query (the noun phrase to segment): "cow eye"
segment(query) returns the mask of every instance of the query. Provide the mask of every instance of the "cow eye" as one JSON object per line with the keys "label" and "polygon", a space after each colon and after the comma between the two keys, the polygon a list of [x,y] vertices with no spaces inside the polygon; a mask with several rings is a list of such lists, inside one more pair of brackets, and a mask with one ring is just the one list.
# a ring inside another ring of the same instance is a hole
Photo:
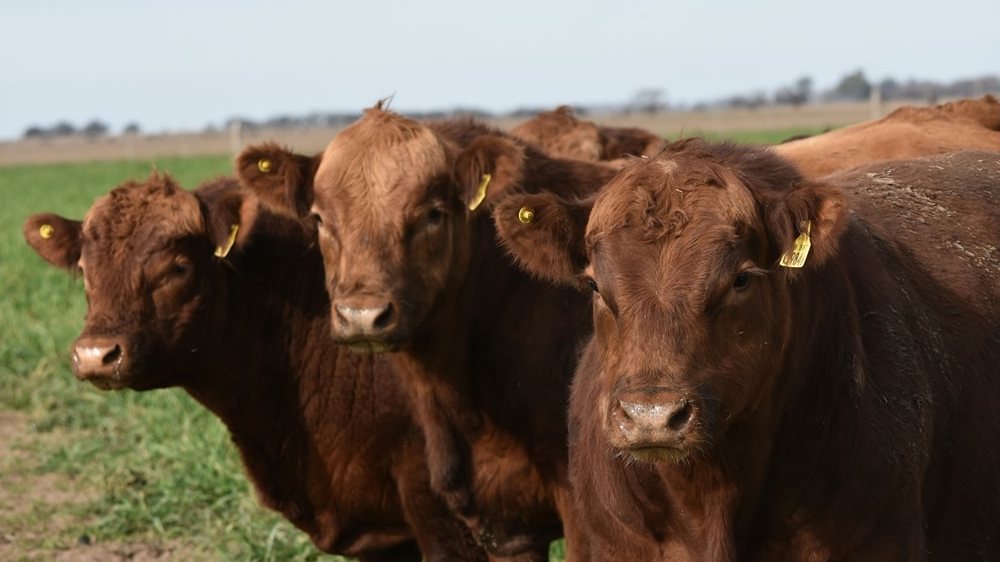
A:
{"label": "cow eye", "polygon": [[598,285],[596,281],[591,277],[586,277],[584,280],[585,284],[595,293],[600,293]]}
{"label": "cow eye", "polygon": [[750,285],[752,277],[751,272],[747,271],[741,271],[735,278],[733,282],[733,289],[737,291],[741,291],[746,289]]}
{"label": "cow eye", "polygon": [[315,227],[319,227],[323,223],[322,219],[320,215],[316,213],[310,213],[306,219]]}
{"label": "cow eye", "polygon": [[431,225],[439,225],[443,222],[445,213],[441,208],[434,207],[429,209],[426,216],[427,222]]}
{"label": "cow eye", "polygon": [[191,270],[191,264],[186,261],[175,261],[171,266],[169,271],[172,276],[179,277],[186,276]]}

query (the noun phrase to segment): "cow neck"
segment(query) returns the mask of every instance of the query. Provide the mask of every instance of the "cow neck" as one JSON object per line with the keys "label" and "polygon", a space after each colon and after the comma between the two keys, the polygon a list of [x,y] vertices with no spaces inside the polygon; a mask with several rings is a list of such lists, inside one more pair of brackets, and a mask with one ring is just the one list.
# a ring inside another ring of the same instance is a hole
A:
{"label": "cow neck", "polygon": [[[336,513],[333,476],[337,463],[347,465],[352,457],[350,450],[338,455],[331,442],[351,442],[356,436],[344,436],[343,431],[369,434],[377,413],[364,405],[373,402],[372,358],[364,359],[339,352],[329,332],[329,304],[323,284],[322,261],[317,250],[298,237],[290,237],[288,231],[258,235],[228,263],[219,262],[218,269],[227,310],[225,321],[216,331],[219,341],[189,377],[185,390],[224,421],[263,502],[312,535],[317,544],[326,549],[343,549],[335,522],[320,522],[319,508]],[[320,451],[315,436],[324,436],[329,447]]]}
{"label": "cow neck", "polygon": [[[898,483],[886,464],[881,462],[890,452],[870,428],[880,424],[878,410],[884,411],[881,384],[893,385],[891,379],[872,380],[871,349],[861,333],[876,332],[887,333],[907,331],[888,310],[905,309],[913,303],[897,303],[898,286],[884,267],[895,259],[888,245],[876,237],[858,220],[853,217],[842,240],[842,251],[823,266],[792,282],[791,326],[799,327],[791,336],[787,358],[778,379],[778,387],[786,391],[775,400],[774,411],[781,412],[765,482],[758,495],[761,503],[753,509],[755,525],[746,524],[742,538],[743,551],[775,547],[762,544],[765,539],[780,540],[775,534],[788,525],[807,527],[821,545],[828,538],[821,529],[836,527],[824,523],[849,520],[862,531],[877,514],[877,495]],[[858,470],[864,471],[868,492],[845,485],[858,480]]]}

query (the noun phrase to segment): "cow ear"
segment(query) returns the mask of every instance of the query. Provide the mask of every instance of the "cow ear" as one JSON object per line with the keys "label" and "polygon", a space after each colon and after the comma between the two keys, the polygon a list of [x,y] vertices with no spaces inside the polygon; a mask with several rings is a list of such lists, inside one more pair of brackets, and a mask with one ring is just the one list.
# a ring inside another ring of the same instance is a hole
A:
{"label": "cow ear", "polygon": [[551,193],[544,192],[536,194],[512,194],[497,204],[493,211],[493,216],[501,242],[520,267],[530,273],[558,284],[582,287],[580,275],[586,265],[587,258],[583,237],[594,200],[565,200]]}
{"label": "cow ear", "polygon": [[313,178],[322,155],[309,156],[293,153],[271,142],[248,147],[237,156],[235,164],[237,175],[242,185],[248,188],[265,204],[279,211],[301,217],[308,215],[313,201]]}
{"label": "cow ear", "polygon": [[258,200],[253,194],[237,190],[227,190],[213,197],[207,197],[202,194],[195,192],[199,199],[205,224],[207,236],[215,248],[215,256],[219,258],[226,258],[234,248],[241,248],[250,237],[258,211]]}
{"label": "cow ear", "polygon": [[463,191],[469,211],[474,211],[490,201],[496,201],[500,194],[521,182],[525,156],[522,148],[512,140],[498,135],[484,134],[473,140],[458,156],[456,162],[456,178]]}
{"label": "cow ear", "polygon": [[784,193],[777,205],[771,205],[768,211],[768,229],[773,242],[779,250],[777,261],[783,267],[790,269],[818,267],[837,254],[841,237],[846,228],[847,221],[846,202],[842,191],[830,185],[810,183]]}
{"label": "cow ear", "polygon": [[51,213],[31,215],[25,222],[23,228],[23,234],[26,241],[45,261],[59,268],[76,271],[81,254],[81,234],[82,222],[65,218]]}

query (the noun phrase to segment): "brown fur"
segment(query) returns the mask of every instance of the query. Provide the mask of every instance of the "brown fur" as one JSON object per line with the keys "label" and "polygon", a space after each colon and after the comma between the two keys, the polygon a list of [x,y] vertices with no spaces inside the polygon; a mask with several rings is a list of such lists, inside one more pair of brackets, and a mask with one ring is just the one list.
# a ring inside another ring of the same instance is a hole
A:
{"label": "brown fur", "polygon": [[535,117],[511,129],[511,134],[532,144],[554,157],[590,161],[612,161],[628,156],[652,156],[664,147],[664,142],[662,138],[640,128],[627,128],[599,126],[592,122],[577,118],[569,106],[561,106],[554,110],[540,113]]}
{"label": "brown fur", "polygon": [[[422,436],[397,379],[384,358],[350,353],[334,345],[329,332],[329,302],[322,284],[322,262],[313,237],[298,222],[263,211],[231,180],[220,180],[190,193],[178,188],[169,177],[155,175],[144,183],[128,182],[96,202],[82,223],[40,214],[26,220],[25,238],[49,263],[76,271],[80,254],[89,305],[80,343],[102,338],[119,342],[125,354],[113,373],[77,373],[99,387],[144,390],[179,385],[224,421],[262,501],[306,532],[320,549],[366,560],[421,560],[418,544],[427,560],[486,560],[460,521],[450,515],[443,501],[430,490]],[[242,226],[236,244],[224,260],[213,255],[235,222]],[[44,240],[39,233],[41,224],[57,224],[59,235]]]}
{"label": "brown fur", "polygon": [[[801,178],[779,158],[757,149],[688,141],[674,145],[653,161],[636,160],[601,192],[586,228],[587,276],[593,279],[595,336],[585,351],[572,389],[570,423],[571,475],[580,509],[586,509],[596,559],[665,560],[994,560],[1000,558],[1000,449],[1000,384],[995,380],[1000,322],[1000,230],[1000,153],[970,152],[873,165],[832,176],[823,185]],[[690,407],[682,439],[631,441],[622,415],[623,397],[681,396]],[[801,270],[776,265],[806,221],[812,221],[813,248]],[[687,216],[685,224],[671,229],[650,228],[651,220],[664,224],[675,210]],[[751,271],[747,285],[737,279]]]}
{"label": "brown fur", "polygon": [[[332,140],[318,167],[314,186],[304,186],[298,198],[312,200],[334,308],[392,305],[393,317],[379,335],[349,335],[336,319],[333,332],[340,342],[362,349],[393,349],[392,362],[403,375],[426,435],[432,484],[465,519],[487,549],[500,556],[522,553],[532,559],[547,560],[548,542],[559,536],[564,523],[571,552],[583,548],[583,537],[574,537],[566,478],[565,403],[579,341],[589,331],[579,292],[543,284],[516,270],[497,242],[490,209],[512,193],[548,191],[575,197],[594,191],[615,172],[610,166],[554,159],[499,132],[466,119],[423,125],[376,107]],[[484,174],[492,175],[486,200],[474,212],[467,209]],[[255,191],[270,187],[246,182]]]}
{"label": "brown fur", "polygon": [[818,178],[833,172],[876,161],[919,157],[961,150],[1000,150],[1000,102],[995,97],[988,95],[978,99],[966,99],[930,107],[903,107],[881,119],[866,122],[803,139],[784,143],[775,147],[777,153],[793,162],[807,177]]}

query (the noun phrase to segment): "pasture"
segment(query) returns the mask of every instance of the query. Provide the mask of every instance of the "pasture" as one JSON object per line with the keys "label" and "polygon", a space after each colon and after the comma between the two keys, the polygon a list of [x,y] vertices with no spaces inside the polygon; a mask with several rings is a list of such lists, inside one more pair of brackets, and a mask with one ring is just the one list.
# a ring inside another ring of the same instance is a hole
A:
{"label": "pasture", "polygon": [[[232,171],[228,156],[200,156],[157,160],[0,167],[0,292],[3,296],[0,327],[0,560],[342,560],[319,553],[295,527],[259,505],[225,429],[212,415],[179,390],[104,392],[78,381],[71,375],[69,346],[81,328],[86,307],[81,280],[47,265],[22,241],[21,226],[28,214],[49,211],[79,219],[95,198],[127,179],[143,179],[153,169],[171,173],[185,188]],[[823,130],[819,129],[767,131],[730,136],[741,141],[774,142],[793,134]],[[553,545],[553,560],[561,560],[561,544]]]}

